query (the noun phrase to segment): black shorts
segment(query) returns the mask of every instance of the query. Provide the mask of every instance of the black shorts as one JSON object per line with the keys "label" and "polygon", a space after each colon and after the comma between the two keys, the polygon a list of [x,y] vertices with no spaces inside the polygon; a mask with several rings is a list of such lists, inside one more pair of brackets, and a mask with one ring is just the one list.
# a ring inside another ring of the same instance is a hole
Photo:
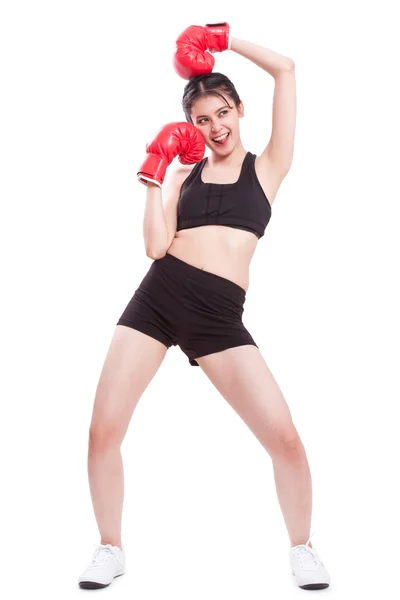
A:
{"label": "black shorts", "polygon": [[235,283],[225,278],[193,266],[167,253],[163,258],[154,261],[126,307],[117,324],[134,328],[154,338],[168,347],[178,345],[187,356],[191,366],[199,366],[195,359],[206,355],[242,345],[257,345],[242,323],[242,317],[246,295],[245,290]]}

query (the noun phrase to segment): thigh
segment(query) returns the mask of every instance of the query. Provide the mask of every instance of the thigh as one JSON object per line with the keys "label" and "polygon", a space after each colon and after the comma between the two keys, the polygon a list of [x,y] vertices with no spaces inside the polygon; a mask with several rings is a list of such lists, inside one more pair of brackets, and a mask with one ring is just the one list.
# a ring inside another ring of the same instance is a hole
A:
{"label": "thigh", "polygon": [[179,287],[176,283],[176,279],[170,269],[164,267],[164,261],[158,260],[153,262],[148,272],[143,279],[123,311],[116,325],[129,326],[150,336],[169,347],[176,344],[177,326],[179,319]]}
{"label": "thigh", "polygon": [[256,343],[242,322],[246,294],[244,290],[229,280],[208,272],[201,272],[186,279],[182,297],[184,310],[179,338],[179,344],[183,352],[188,356],[190,364],[194,366],[198,365],[198,358],[227,349],[248,344],[256,345]]}
{"label": "thigh", "polygon": [[167,352],[167,347],[159,341],[135,329],[121,325],[117,325],[103,365],[96,392],[90,429],[93,438],[96,433],[99,441],[104,437],[107,441],[122,442],[134,410],[141,396],[159,368]]}
{"label": "thigh", "polygon": [[286,443],[297,440],[297,432],[294,426],[289,408],[283,395],[275,379],[257,347],[252,345],[247,345],[233,348],[197,359],[199,365],[217,389],[246,424],[265,448],[271,453],[279,452],[282,446],[282,442]]}

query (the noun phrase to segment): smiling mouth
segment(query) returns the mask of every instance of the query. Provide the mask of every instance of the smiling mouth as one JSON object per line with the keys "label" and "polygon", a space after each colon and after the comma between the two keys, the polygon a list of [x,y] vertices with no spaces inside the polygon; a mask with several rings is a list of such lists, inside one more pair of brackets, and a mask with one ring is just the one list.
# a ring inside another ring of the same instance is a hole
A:
{"label": "smiling mouth", "polygon": [[219,136],[216,138],[212,138],[212,141],[215,143],[219,145],[224,145],[229,137],[230,133],[229,131],[228,133],[221,135],[223,136]]}

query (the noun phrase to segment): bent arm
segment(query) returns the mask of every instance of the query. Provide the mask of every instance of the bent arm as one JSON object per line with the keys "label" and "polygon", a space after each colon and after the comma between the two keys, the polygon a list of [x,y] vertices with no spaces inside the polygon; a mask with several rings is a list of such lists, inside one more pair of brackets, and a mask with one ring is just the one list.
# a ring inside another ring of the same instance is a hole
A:
{"label": "bent arm", "polygon": [[278,177],[282,179],[288,172],[292,163],[294,148],[294,141],[296,121],[296,108],[297,104],[296,91],[295,62],[291,59],[277,53],[262,46],[243,40],[232,38],[230,48],[248,59],[273,76],[275,83],[273,103],[272,133],[269,141],[260,157],[259,163],[261,170],[269,171],[272,164]]}
{"label": "bent arm", "polygon": [[283,71],[289,71],[293,69],[294,65],[294,61],[290,58],[275,52],[260,45],[244,40],[236,38],[231,38],[231,49],[237,53],[248,59],[274,77],[278,76]]}
{"label": "bent arm", "polygon": [[167,172],[162,188],[159,187],[155,184],[148,184],[145,213],[143,227],[143,231],[147,256],[156,260],[162,258],[166,253],[173,241],[176,233],[178,216],[178,206],[181,187],[184,181],[192,171],[194,164],[189,165],[180,165],[175,168],[170,168]]}
{"label": "bent arm", "polygon": [[148,182],[146,188],[146,201],[144,213],[143,228],[143,233],[146,255],[156,260],[163,251],[167,245],[168,235],[162,201],[162,191],[160,187],[154,183]]}

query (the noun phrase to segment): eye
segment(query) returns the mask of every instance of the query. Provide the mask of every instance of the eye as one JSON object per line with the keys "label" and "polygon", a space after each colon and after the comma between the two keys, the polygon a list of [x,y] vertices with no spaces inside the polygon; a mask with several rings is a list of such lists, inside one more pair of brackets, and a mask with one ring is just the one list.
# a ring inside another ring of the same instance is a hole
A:
{"label": "eye", "polygon": [[[223,115],[224,113],[228,113],[228,110],[227,109],[223,109],[219,114],[219,116]],[[204,117],[202,118],[197,122],[200,124],[202,124],[202,121],[205,121],[203,120],[208,118]]]}

